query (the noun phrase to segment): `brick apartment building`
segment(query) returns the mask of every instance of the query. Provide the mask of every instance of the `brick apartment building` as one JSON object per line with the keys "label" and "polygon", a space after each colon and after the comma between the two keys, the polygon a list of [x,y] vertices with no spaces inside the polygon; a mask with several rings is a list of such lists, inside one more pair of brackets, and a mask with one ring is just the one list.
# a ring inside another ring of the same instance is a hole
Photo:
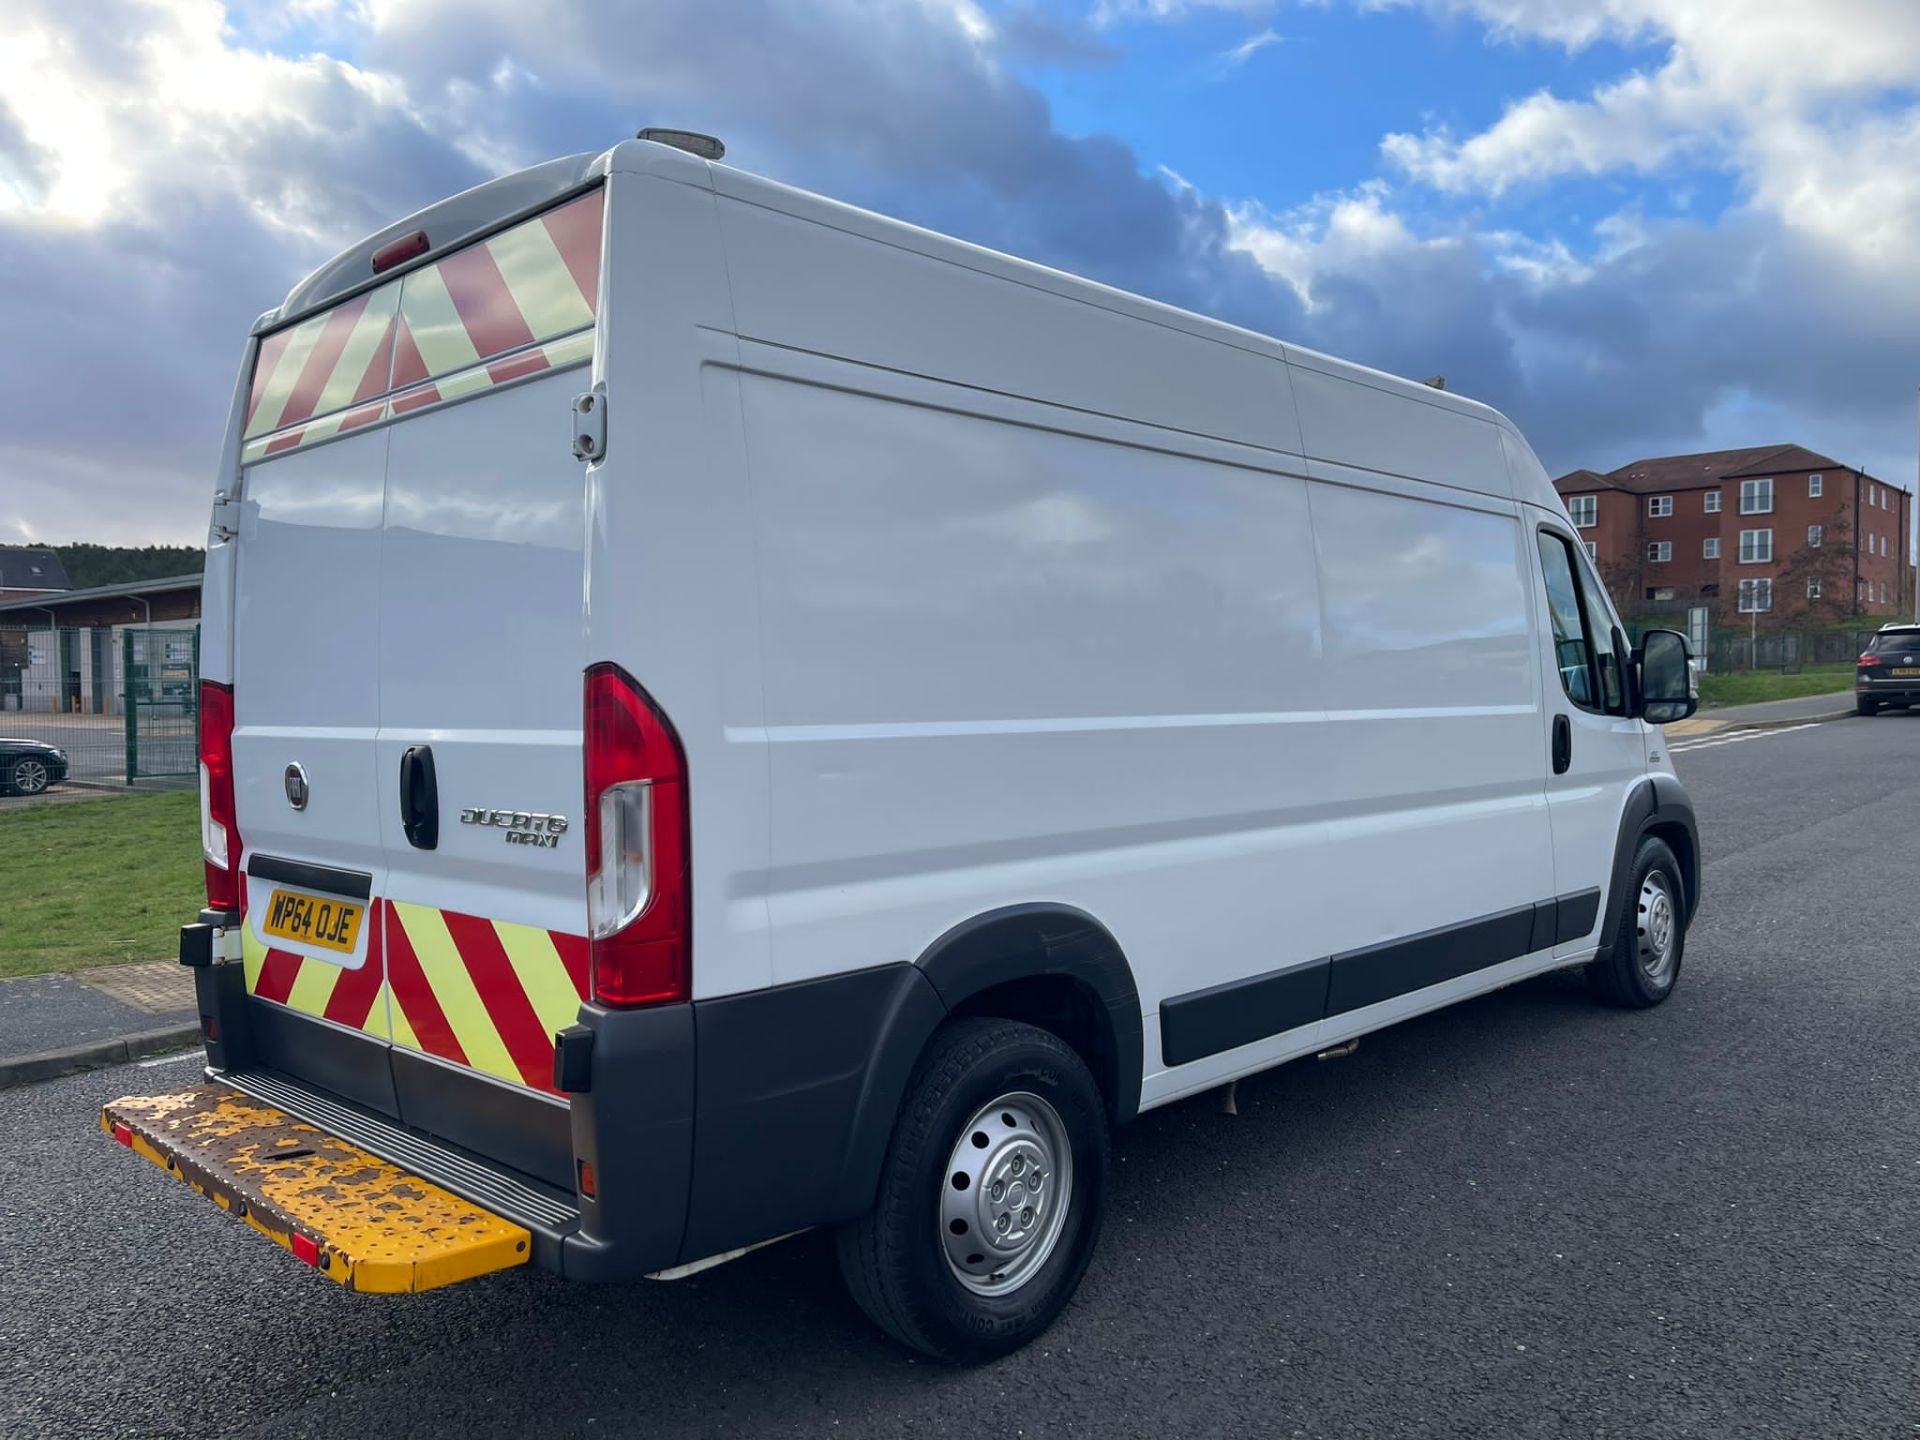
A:
{"label": "brick apartment building", "polygon": [[1677,614],[1695,606],[1709,608],[1716,624],[1817,625],[1856,615],[1905,619],[1915,614],[1914,569],[1911,554],[1912,494],[1797,445],[1777,446],[1642,459],[1605,474],[1580,469],[1553,482],[1618,606],[1628,614]]}

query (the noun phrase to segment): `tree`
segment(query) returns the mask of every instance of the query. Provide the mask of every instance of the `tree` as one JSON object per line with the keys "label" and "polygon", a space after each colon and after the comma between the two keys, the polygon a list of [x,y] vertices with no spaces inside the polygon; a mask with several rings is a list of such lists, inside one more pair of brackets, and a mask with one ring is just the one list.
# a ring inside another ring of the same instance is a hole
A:
{"label": "tree", "polygon": [[1807,539],[1788,556],[1774,583],[1772,610],[1761,618],[1770,628],[1805,628],[1838,622],[1855,614],[1860,607],[1854,591],[1854,567],[1851,520],[1845,504],[1836,506],[1820,523],[1820,544]]}
{"label": "tree", "polygon": [[175,545],[113,546],[77,542],[63,545],[36,545],[29,548],[49,549],[62,561],[71,589],[83,589],[200,573],[204,566],[204,552],[200,547]]}

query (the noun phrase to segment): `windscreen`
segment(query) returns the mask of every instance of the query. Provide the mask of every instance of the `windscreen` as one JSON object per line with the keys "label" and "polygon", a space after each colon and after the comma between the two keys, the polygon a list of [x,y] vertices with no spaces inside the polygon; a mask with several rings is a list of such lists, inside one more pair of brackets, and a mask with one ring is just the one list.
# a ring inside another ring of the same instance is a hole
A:
{"label": "windscreen", "polygon": [[1885,654],[1897,652],[1920,655],[1920,630],[1877,634],[1869,647],[1872,653]]}
{"label": "windscreen", "polygon": [[261,341],[251,385],[242,461],[255,462],[350,430],[583,358],[591,352],[601,254],[604,190],[597,189],[272,333]]}

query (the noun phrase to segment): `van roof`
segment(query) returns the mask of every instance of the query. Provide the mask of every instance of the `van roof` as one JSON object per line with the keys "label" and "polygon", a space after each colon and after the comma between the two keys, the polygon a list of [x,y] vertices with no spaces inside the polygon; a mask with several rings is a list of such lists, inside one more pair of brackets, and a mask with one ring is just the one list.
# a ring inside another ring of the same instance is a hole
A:
{"label": "van roof", "polygon": [[[433,261],[450,249],[536,212],[613,171],[656,174],[965,266],[1274,359],[1425,406],[1486,420],[1526,447],[1517,429],[1497,410],[1471,398],[1350,361],[838,201],[655,142],[632,139],[597,154],[572,154],[497,178],[419,210],[347,248],[296,284],[279,307],[261,316],[254,333],[273,330],[358,291]],[[419,256],[376,275],[371,264],[375,252],[420,230],[431,243]],[[1515,494],[1544,505],[1559,503],[1543,470],[1533,484],[1515,479]]]}

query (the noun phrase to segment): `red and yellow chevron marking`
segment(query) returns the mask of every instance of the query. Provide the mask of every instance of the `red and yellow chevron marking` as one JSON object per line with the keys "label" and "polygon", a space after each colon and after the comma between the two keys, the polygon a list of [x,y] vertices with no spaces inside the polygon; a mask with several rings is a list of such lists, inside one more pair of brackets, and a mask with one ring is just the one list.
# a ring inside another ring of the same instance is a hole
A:
{"label": "red and yellow chevron marking", "polygon": [[352,969],[265,945],[255,936],[252,926],[243,925],[243,960],[247,990],[251,995],[385,1039],[389,1036],[389,1011],[385,979],[383,902],[375,898],[368,909],[368,952],[362,967]]}
{"label": "red and yellow chevron marking", "polygon": [[401,902],[391,902],[388,930],[388,973],[394,1001],[393,1038],[396,1043],[544,1091],[552,1092],[555,1032],[575,1022],[587,989],[587,941],[584,937]]}
{"label": "red and yellow chevron marking", "polygon": [[259,346],[249,400],[242,462],[257,462],[343,432],[591,356],[602,240],[604,190],[596,190],[264,338]]}
{"label": "red and yellow chevron marking", "polygon": [[371,907],[369,960],[358,972],[262,945],[246,926],[243,945],[248,992],[255,996],[532,1088],[553,1094],[554,1035],[575,1021],[588,988],[586,937],[403,902],[374,900]]}

